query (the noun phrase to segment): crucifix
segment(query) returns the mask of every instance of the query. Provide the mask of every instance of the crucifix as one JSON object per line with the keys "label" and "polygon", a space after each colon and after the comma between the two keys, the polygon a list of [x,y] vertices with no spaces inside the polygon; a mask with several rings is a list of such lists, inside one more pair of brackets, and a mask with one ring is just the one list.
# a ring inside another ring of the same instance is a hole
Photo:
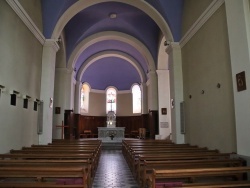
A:
{"label": "crucifix", "polygon": [[64,125],[64,121],[62,121],[62,125],[56,125],[57,128],[61,128],[61,139],[64,139],[64,128],[68,128],[70,126],[65,125],[67,126]]}

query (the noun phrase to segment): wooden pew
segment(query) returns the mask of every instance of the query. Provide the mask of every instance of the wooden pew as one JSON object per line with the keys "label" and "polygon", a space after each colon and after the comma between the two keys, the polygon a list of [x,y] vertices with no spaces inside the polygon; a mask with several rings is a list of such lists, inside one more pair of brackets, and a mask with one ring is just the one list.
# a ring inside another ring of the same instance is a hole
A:
{"label": "wooden pew", "polygon": [[231,154],[227,153],[223,153],[197,152],[187,152],[179,153],[181,152],[175,153],[160,153],[158,152],[154,154],[150,153],[146,153],[133,156],[131,158],[128,162],[130,167],[134,174],[134,171],[135,173],[137,168],[138,170],[138,165],[145,160],[151,160],[149,159],[160,160],[183,160],[200,159],[204,159],[225,158],[229,158]]}
{"label": "wooden pew", "polygon": [[226,181],[222,182],[217,182],[201,183],[185,184],[182,185],[182,188],[191,188],[189,187],[196,188],[231,188],[229,187],[240,188],[245,187],[249,188],[250,186],[250,181]]}
{"label": "wooden pew", "polygon": [[223,168],[212,168],[192,169],[176,169],[168,170],[170,169],[164,170],[157,170],[153,169],[153,173],[149,176],[148,187],[151,188],[155,188],[157,179],[158,180],[163,179],[167,182],[168,182],[168,180],[174,179],[176,180],[174,181],[179,181],[175,179],[179,179],[183,182],[183,179],[193,179],[208,177],[234,177],[238,179],[238,180],[242,180],[243,174],[248,172],[250,171],[250,167],[227,167]]}
{"label": "wooden pew", "polygon": [[[96,170],[101,150],[101,140],[92,140],[90,141],[59,141],[54,144],[54,143],[46,145],[33,145],[30,147],[23,147],[22,150],[11,150],[9,154],[0,154],[0,168],[1,174],[0,178],[3,177],[8,178],[4,176],[3,168],[7,168],[11,169],[9,174],[7,173],[5,174],[10,176],[12,174],[14,178],[21,178],[23,174],[27,174],[27,177],[37,176],[33,178],[40,178],[38,177],[46,178],[57,177],[55,172],[51,169],[56,169],[63,168],[67,168],[69,173],[61,174],[59,172],[60,178],[68,177],[71,178],[75,178],[79,176],[80,172],[73,171],[70,169],[83,168],[86,175],[85,185],[63,185],[63,187],[90,187]],[[48,182],[47,181],[45,185],[44,182],[25,182],[19,186],[19,183],[11,182],[8,185],[8,181],[1,184],[0,187],[21,187],[62,187],[62,185],[57,185],[54,183]],[[30,169],[39,169],[43,176],[39,176],[39,172],[34,172],[34,174],[23,173],[21,169],[25,169],[23,168]],[[45,170],[50,169],[51,173]],[[16,170],[19,172],[14,172],[11,170]]]}
{"label": "wooden pew", "polygon": [[81,167],[85,169],[86,169],[87,175],[88,186],[89,185],[91,185],[94,177],[94,174],[92,170],[91,163],[89,160],[40,160],[34,159],[36,160],[0,160],[0,167]]}
{"label": "wooden pew", "polygon": [[142,187],[145,187],[146,182],[150,173],[152,173],[153,169],[157,170],[162,169],[176,169],[183,168],[181,169],[200,168],[205,168],[224,167],[236,167],[243,166],[245,162],[244,160],[240,159],[208,159],[206,160],[182,160],[162,161],[145,161],[142,163],[144,164],[139,167],[137,177],[138,181]]}
{"label": "wooden pew", "polygon": [[[1,181],[0,182],[0,187],[6,187],[4,188],[11,187],[21,187],[21,186],[25,187],[29,186],[32,187],[36,187],[38,183],[40,185],[38,186],[49,187],[59,187],[55,184],[58,179],[65,178],[77,178],[81,181],[81,185],[75,186],[76,187],[88,188],[87,181],[87,169],[80,167],[0,167],[0,178],[6,178]],[[13,178],[18,178],[21,180],[19,181],[15,179],[13,181]],[[59,185],[62,187],[64,187],[64,185]],[[34,179],[33,180],[32,182],[30,178]],[[51,179],[52,177],[53,181]]]}
{"label": "wooden pew", "polygon": [[21,153],[19,154],[0,154],[0,159],[4,160],[17,159],[32,159],[39,160],[43,159],[50,160],[54,159],[55,160],[67,160],[71,159],[71,160],[75,159],[79,159],[88,160],[91,162],[93,174],[96,170],[97,169],[98,161],[95,157],[93,153],[65,153],[67,154],[59,153],[41,153],[37,154],[31,153]]}

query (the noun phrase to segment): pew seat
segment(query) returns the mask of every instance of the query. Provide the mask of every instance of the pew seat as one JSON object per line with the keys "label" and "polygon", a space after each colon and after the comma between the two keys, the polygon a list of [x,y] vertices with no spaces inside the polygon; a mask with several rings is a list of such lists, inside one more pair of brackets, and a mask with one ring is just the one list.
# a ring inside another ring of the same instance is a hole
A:
{"label": "pew seat", "polygon": [[[78,183],[82,188],[88,188],[88,182],[87,178],[88,174],[88,169],[83,167],[55,167],[51,166],[41,167],[36,166],[34,167],[29,167],[23,166],[13,167],[7,166],[9,167],[0,167],[0,178],[3,178],[0,182],[0,187],[7,187],[7,185],[12,185],[13,188],[17,183],[19,188],[21,184],[23,184],[27,185],[28,184],[34,187],[36,185],[31,185],[40,183],[40,185],[45,184],[42,186],[48,186],[52,187],[57,184],[62,186],[62,184],[59,184],[58,181],[59,179],[66,178],[77,179],[81,179],[81,183],[82,184]],[[74,185],[76,184],[71,184]]]}
{"label": "pew seat", "polygon": [[[160,183],[169,183],[167,182],[174,180],[172,179],[178,180],[185,181],[185,179],[190,179],[194,182],[197,178],[222,177],[231,177],[235,178],[240,181],[242,180],[244,176],[243,175],[248,172],[250,171],[250,167],[226,167],[222,168],[212,168],[192,169],[187,169],[157,170],[153,169],[153,173],[151,174],[147,183],[148,187],[151,188],[155,188],[156,186],[157,181],[159,181],[163,180],[165,181]],[[211,182],[203,182],[208,184]]]}

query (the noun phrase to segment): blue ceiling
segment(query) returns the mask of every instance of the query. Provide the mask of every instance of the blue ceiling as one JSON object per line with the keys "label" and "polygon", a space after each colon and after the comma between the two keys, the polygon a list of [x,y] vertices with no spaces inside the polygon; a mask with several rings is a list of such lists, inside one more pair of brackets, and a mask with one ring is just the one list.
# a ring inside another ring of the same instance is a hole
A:
{"label": "blue ceiling", "polygon": [[[68,60],[74,50],[79,43],[88,37],[100,32],[107,31],[113,31],[120,32],[133,37],[140,41],[148,50],[156,63],[157,59],[159,39],[161,32],[158,26],[150,16],[138,8],[121,2],[108,1],[104,3],[98,3],[83,10],[76,14],[67,24],[64,29],[66,41],[66,55]],[[138,72],[130,63],[123,59],[115,57],[101,58],[89,66],[84,73],[80,81],[84,82],[88,82],[92,89],[98,89],[103,90],[109,86],[114,86],[120,90],[129,90],[133,84],[141,82]],[[118,41],[114,39],[110,39],[97,42],[85,49],[81,54],[74,65],[75,73],[77,74],[82,64],[89,58],[98,53],[110,50],[125,53],[132,57],[137,61],[144,71],[145,76],[149,70],[146,59],[139,51],[129,44],[125,42]],[[181,37],[181,21],[183,1],[181,0],[145,0],[148,3],[156,9],[166,21],[171,31],[175,41],[179,41]],[[68,8],[78,1],[76,0],[42,0],[44,37],[50,38],[58,20]],[[116,13],[117,15],[116,19],[112,19],[109,17],[110,13]]]}

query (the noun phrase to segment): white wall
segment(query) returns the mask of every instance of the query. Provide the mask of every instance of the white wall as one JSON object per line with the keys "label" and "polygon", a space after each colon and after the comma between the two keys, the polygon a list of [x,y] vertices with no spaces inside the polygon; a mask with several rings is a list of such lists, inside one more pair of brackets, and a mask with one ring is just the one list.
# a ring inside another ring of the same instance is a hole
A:
{"label": "white wall", "polygon": [[[211,149],[218,149],[222,152],[236,152],[235,123],[233,93],[230,58],[227,30],[225,7],[223,4],[204,24],[195,34],[182,49],[183,71],[184,93],[184,99],[186,108],[186,140],[188,143],[210,148]],[[221,87],[217,88],[217,83],[221,83]],[[184,15],[185,18],[193,15]],[[202,90],[204,90],[204,94],[202,94]]]}
{"label": "white wall", "polygon": [[[7,90],[16,90],[33,98],[40,98],[41,66],[42,46],[18,17],[16,14],[5,1],[0,1],[0,24],[1,22],[0,37],[1,42],[0,49],[0,85],[5,85]],[[27,146],[38,143],[37,126],[37,112],[33,111],[33,102],[30,100],[28,109],[23,109],[23,102],[21,98],[17,98],[17,106],[10,106],[10,94],[7,92],[1,94],[0,101],[0,153],[8,152],[11,149],[18,149],[23,146]],[[32,10],[36,12],[41,10]]]}
{"label": "white wall", "polygon": [[[250,118],[249,114],[250,110],[250,50],[250,20],[249,1],[244,0],[240,1],[226,0],[225,2],[226,6],[226,11],[227,19],[230,50],[231,65],[232,69],[233,89],[234,98],[236,129],[237,153],[240,155],[250,156],[250,146],[249,148],[250,139],[249,134],[250,136]],[[237,91],[236,78],[236,74],[245,70],[246,78],[246,90],[239,92]]]}

